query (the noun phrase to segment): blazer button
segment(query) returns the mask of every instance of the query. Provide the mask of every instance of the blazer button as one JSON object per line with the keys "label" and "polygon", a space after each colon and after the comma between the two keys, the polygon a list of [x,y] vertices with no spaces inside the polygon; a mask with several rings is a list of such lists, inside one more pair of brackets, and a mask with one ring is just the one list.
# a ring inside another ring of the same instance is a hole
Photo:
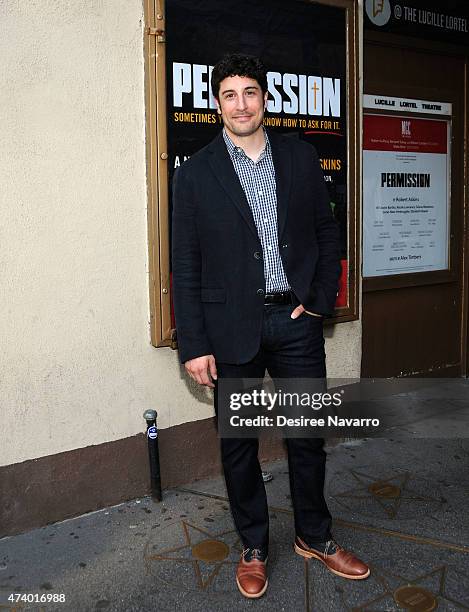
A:
{"label": "blazer button", "polygon": [[258,289],[257,292],[258,295],[264,295],[264,290],[262,289]]}
{"label": "blazer button", "polygon": [[257,251],[255,252],[254,253],[254,258],[256,259],[260,259],[261,257],[261,253]]}

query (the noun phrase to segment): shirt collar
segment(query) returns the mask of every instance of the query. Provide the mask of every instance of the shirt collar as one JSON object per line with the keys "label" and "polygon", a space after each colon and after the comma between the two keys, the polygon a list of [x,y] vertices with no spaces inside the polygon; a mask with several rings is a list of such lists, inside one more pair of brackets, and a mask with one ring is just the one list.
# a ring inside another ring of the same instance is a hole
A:
{"label": "shirt collar", "polygon": [[[241,156],[247,157],[243,149],[234,144],[223,127],[223,137],[229,154],[232,160]],[[257,161],[259,161],[266,155],[270,152],[270,142],[268,137],[267,132],[263,126],[262,128],[264,132],[265,142],[265,148],[261,152],[259,157]]]}

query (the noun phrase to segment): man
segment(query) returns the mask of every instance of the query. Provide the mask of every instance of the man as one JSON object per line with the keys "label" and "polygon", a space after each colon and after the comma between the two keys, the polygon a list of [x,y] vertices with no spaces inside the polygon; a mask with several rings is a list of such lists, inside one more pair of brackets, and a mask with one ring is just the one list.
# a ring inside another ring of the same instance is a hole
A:
{"label": "man", "polygon": [[[213,69],[210,85],[225,127],[213,141],[183,164],[175,175],[173,203],[173,294],[180,358],[190,376],[201,385],[214,388],[219,378],[262,378],[267,370],[272,378],[325,378],[323,317],[333,312],[340,271],[338,232],[316,152],[308,143],[265,131],[262,124],[268,96],[266,71],[259,58],[238,54],[225,56]],[[322,439],[291,439],[286,440],[296,535],[294,550],[303,557],[318,559],[334,573],[349,579],[365,579],[370,573],[367,566],[332,540],[330,515],[323,494],[326,456]],[[221,439],[222,463],[234,522],[244,546],[236,577],[239,590],[248,598],[259,598],[267,589],[268,509],[258,456],[258,439]],[[215,408],[218,415],[217,395],[215,388]]]}

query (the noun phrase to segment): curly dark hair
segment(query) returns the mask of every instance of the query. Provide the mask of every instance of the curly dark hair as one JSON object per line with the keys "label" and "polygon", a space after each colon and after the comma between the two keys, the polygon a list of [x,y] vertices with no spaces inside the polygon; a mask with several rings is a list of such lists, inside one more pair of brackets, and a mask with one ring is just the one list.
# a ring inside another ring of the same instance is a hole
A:
{"label": "curly dark hair", "polygon": [[217,62],[213,69],[211,77],[211,84],[213,96],[217,99],[219,95],[220,83],[226,78],[232,76],[239,76],[252,78],[258,82],[261,88],[263,93],[268,92],[267,77],[267,71],[265,66],[261,60],[257,57],[249,55],[237,53],[225,55],[222,59]]}

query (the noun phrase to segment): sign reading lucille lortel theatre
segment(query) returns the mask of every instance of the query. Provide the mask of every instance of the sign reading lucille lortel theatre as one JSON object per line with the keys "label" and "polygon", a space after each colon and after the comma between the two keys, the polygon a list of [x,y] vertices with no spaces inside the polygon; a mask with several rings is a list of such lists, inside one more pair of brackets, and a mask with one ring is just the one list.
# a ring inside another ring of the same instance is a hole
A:
{"label": "sign reading lucille lortel theatre", "polygon": [[442,270],[448,269],[449,185],[449,134],[450,124],[447,119],[432,119],[410,116],[367,114],[364,118],[363,173],[363,276],[368,277]]}
{"label": "sign reading lucille lortel theatre", "polygon": [[364,25],[366,29],[387,32],[432,40],[438,40],[467,46],[469,42],[469,2],[464,0],[405,0],[365,0]]}

